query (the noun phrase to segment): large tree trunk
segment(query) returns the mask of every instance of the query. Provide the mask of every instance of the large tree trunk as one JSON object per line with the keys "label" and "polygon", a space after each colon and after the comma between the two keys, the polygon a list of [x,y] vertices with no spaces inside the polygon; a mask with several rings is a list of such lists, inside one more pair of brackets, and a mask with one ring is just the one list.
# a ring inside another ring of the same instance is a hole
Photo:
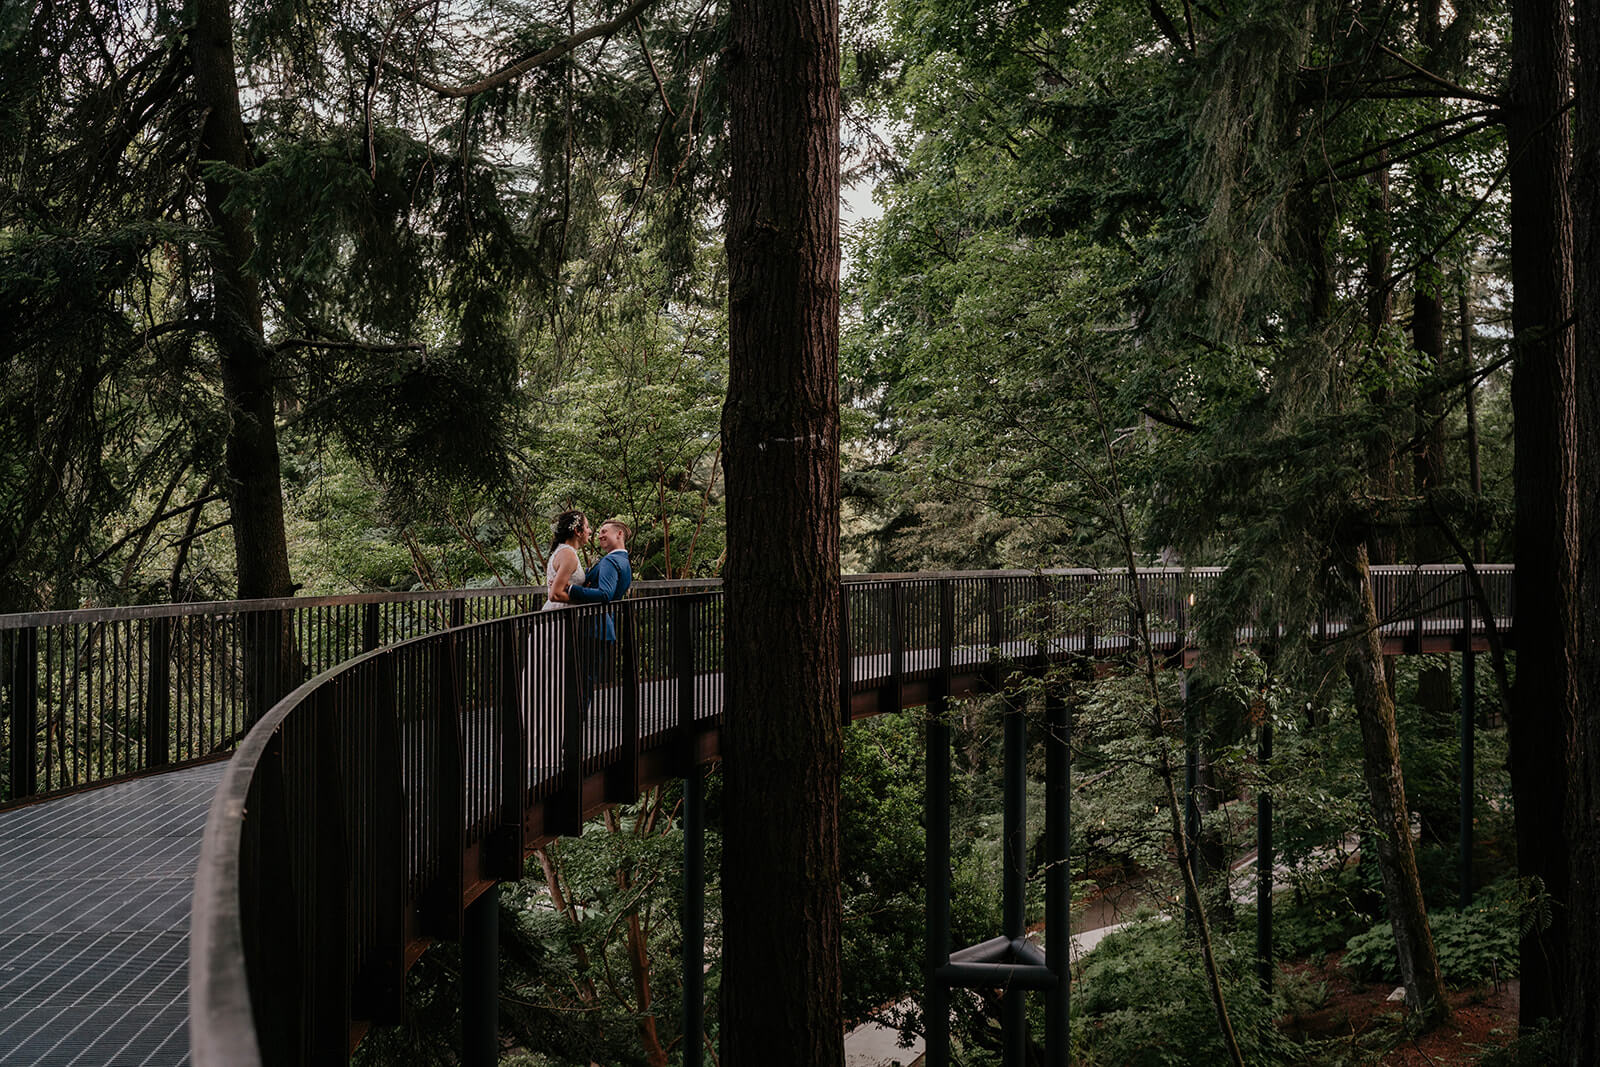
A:
{"label": "large tree trunk", "polygon": [[838,817],[841,759],[839,695],[839,420],[837,383],[839,68],[837,7],[829,0],[797,0],[765,4],[734,0],[727,57],[731,172],[727,233],[730,288],[730,378],[722,425],[727,485],[726,640],[726,708],[724,728],[722,1063],[822,1067],[843,1062]]}
{"label": "large tree trunk", "polygon": [[[1392,391],[1387,382],[1392,362],[1384,341],[1392,320],[1393,303],[1390,279],[1391,262],[1390,175],[1386,164],[1374,172],[1368,179],[1374,190],[1374,210],[1364,226],[1367,247],[1366,278],[1366,319],[1373,346],[1373,359],[1380,362],[1379,385],[1372,397],[1373,403],[1381,407],[1392,401]],[[1389,441],[1376,435],[1368,446],[1367,465],[1375,496],[1384,500],[1395,496],[1395,450]],[[1373,533],[1369,543],[1373,563],[1392,564],[1398,560],[1397,540],[1391,524],[1386,521]],[[1378,158],[1385,161],[1388,154],[1380,149]]]}
{"label": "large tree trunk", "polygon": [[[294,594],[286,550],[271,354],[265,343],[260,295],[255,280],[243,269],[254,249],[248,213],[223,206],[229,186],[208,174],[203,179],[207,211],[218,241],[211,254],[215,333],[220,350],[222,392],[230,420],[225,462],[240,598],[285,597]],[[196,99],[205,112],[199,155],[201,166],[220,162],[244,171],[252,165],[238,95],[232,40],[231,10],[227,0],[197,0],[191,41]]]}
{"label": "large tree trunk", "polygon": [[1573,600],[1576,584],[1574,343],[1570,327],[1572,214],[1567,185],[1570,144],[1569,124],[1563,112],[1569,89],[1570,8],[1566,0],[1516,0],[1512,5],[1512,69],[1508,131],[1510,166],[1514,352],[1513,398],[1518,666],[1508,733],[1520,872],[1540,879],[1552,899],[1550,927],[1530,929],[1521,946],[1521,1022],[1525,1027],[1562,1014],[1565,1000],[1557,961],[1568,936],[1568,860],[1562,827],[1567,783],[1566,750],[1575,711],[1571,663],[1576,641]]}
{"label": "large tree trunk", "polygon": [[1375,847],[1408,1005],[1417,1013],[1416,1020],[1426,1030],[1448,1018],[1449,1008],[1433,944],[1415,860],[1401,767],[1394,705],[1385,682],[1381,640],[1367,549],[1364,544],[1356,546],[1348,563],[1349,577],[1356,593],[1358,633],[1346,656],[1346,671],[1351,683],[1363,741],[1363,769],[1377,829],[1362,845]]}
{"label": "large tree trunk", "polygon": [[[1430,252],[1419,260],[1413,280],[1412,341],[1422,367],[1440,377],[1445,369],[1445,335],[1442,282],[1434,256]],[[1417,405],[1418,430],[1413,459],[1414,489],[1419,496],[1443,485],[1445,472],[1442,395],[1431,390],[1419,398]],[[1424,49],[1424,64],[1431,69],[1438,69],[1440,34],[1440,0],[1421,0],[1418,13],[1418,38]],[[1441,184],[1432,160],[1425,158],[1416,161],[1417,200],[1412,207],[1421,222],[1438,213]],[[1437,562],[1446,548],[1436,529],[1417,524],[1412,563]],[[1434,239],[1427,226],[1420,227],[1426,242]]]}
{"label": "large tree trunk", "polygon": [[[1567,1011],[1563,1033],[1564,1062],[1573,1067],[1600,1064],[1600,944],[1600,260],[1600,132],[1593,121],[1580,125],[1573,184],[1578,223],[1575,245],[1577,334],[1576,390],[1577,522],[1579,531],[1578,641],[1575,684],[1577,694],[1566,828],[1571,847],[1565,992],[1574,1010]],[[1600,11],[1588,4],[1579,9],[1577,28],[1578,107],[1583,115],[1600,116]]]}

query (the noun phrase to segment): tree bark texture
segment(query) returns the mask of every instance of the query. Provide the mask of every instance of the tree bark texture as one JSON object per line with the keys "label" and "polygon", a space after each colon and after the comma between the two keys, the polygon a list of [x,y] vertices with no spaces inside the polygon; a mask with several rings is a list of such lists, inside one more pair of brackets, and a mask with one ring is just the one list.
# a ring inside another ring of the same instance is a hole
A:
{"label": "tree bark texture", "polygon": [[1375,847],[1407,1002],[1423,1029],[1432,1028],[1449,1016],[1449,1007],[1428,922],[1413,847],[1403,781],[1394,706],[1385,678],[1377,611],[1366,545],[1357,545],[1348,563],[1349,577],[1357,596],[1356,611],[1360,632],[1347,653],[1345,665],[1352,687],[1363,742],[1363,771],[1377,828],[1368,840]]}
{"label": "tree bark texture", "polygon": [[[1429,252],[1418,262],[1413,280],[1412,344],[1425,371],[1442,377],[1445,370],[1445,327],[1440,275],[1433,255]],[[1439,393],[1430,389],[1417,401],[1418,434],[1413,458],[1414,488],[1419,496],[1444,484],[1445,473],[1443,399]],[[1426,240],[1434,240],[1426,221],[1439,211],[1440,177],[1428,159],[1417,161],[1415,213]],[[1418,40],[1423,46],[1424,65],[1431,70],[1440,71],[1439,45],[1441,36],[1439,0],[1423,0],[1418,6]],[[1447,548],[1437,530],[1420,524],[1415,533],[1413,563],[1437,562]]]}
{"label": "tree bark texture", "polygon": [[[1367,178],[1373,189],[1374,204],[1372,216],[1364,227],[1367,247],[1366,278],[1366,319],[1374,350],[1373,358],[1381,363],[1380,385],[1371,397],[1375,406],[1384,407],[1392,398],[1388,378],[1392,362],[1384,346],[1385,334],[1392,322],[1393,303],[1390,279],[1391,262],[1390,175],[1386,164]],[[1367,463],[1375,497],[1386,500],[1395,496],[1395,451],[1389,441],[1376,438],[1368,447]],[[1387,522],[1374,532],[1369,543],[1373,563],[1392,564],[1398,557],[1395,537]],[[1378,159],[1386,162],[1387,152],[1379,150]]]}
{"label": "tree bark texture", "polygon": [[294,594],[286,548],[271,354],[265,343],[260,293],[255,281],[244,268],[254,250],[248,212],[223,206],[230,188],[203,168],[217,162],[245,171],[251,164],[237,87],[232,36],[231,10],[228,0],[196,0],[191,41],[196,101],[205,112],[199,154],[207,213],[216,234],[217,246],[211,250],[214,332],[219,347],[222,391],[229,418],[225,463],[240,598],[278,598]]}
{"label": "tree bark texture", "polygon": [[724,571],[726,696],[724,727],[722,1064],[819,1066],[843,1063],[840,969],[841,917],[838,826],[841,744],[839,702],[839,568],[838,235],[839,64],[837,7],[829,0],[736,1],[730,6],[731,40],[726,57],[730,120],[731,187],[726,234],[730,285],[730,376],[722,423],[726,470],[728,555]]}
{"label": "tree bark texture", "polygon": [[[1577,221],[1575,242],[1576,384],[1577,525],[1581,533],[1577,592],[1579,640],[1576,653],[1576,700],[1566,830],[1571,847],[1565,988],[1570,1006],[1563,1028],[1563,1060],[1570,1067],[1600,1063],[1600,937],[1600,264],[1594,257],[1600,254],[1600,131],[1593,121],[1579,128],[1572,185]],[[1600,116],[1600,10],[1587,3],[1577,11],[1577,100],[1581,115]]]}
{"label": "tree bark texture", "polygon": [[1567,781],[1567,747],[1575,713],[1572,660],[1575,653],[1576,528],[1574,342],[1568,322],[1572,308],[1572,219],[1567,178],[1571,145],[1569,123],[1562,110],[1567,101],[1571,10],[1567,0],[1516,0],[1512,5],[1512,69],[1507,127],[1510,164],[1514,350],[1513,399],[1518,666],[1509,725],[1510,769],[1514,795],[1519,871],[1540,879],[1552,899],[1552,925],[1531,929],[1521,944],[1521,1024],[1526,1027],[1562,1014],[1565,1001],[1559,959],[1567,938],[1568,859],[1563,827]]}

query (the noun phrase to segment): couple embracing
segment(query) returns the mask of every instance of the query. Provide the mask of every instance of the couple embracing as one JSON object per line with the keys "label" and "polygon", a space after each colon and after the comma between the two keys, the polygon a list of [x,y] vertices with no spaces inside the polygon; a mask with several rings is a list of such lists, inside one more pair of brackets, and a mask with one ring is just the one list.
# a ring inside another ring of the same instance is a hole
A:
{"label": "couple embracing", "polygon": [[[632,573],[626,543],[632,531],[618,518],[607,519],[594,532],[582,511],[565,511],[557,517],[547,565],[547,600],[541,610],[553,610],[574,604],[606,604],[622,599],[631,585]],[[590,540],[593,535],[604,554],[591,570],[585,571],[579,552]],[[606,623],[608,641],[612,639],[610,619]]]}
{"label": "couple embracing", "polygon": [[[547,564],[547,599],[540,611],[550,611],[582,604],[608,604],[623,599],[632,584],[632,573],[626,543],[631,531],[625,523],[616,518],[605,520],[595,532],[581,511],[566,511],[558,516]],[[579,707],[586,709],[599,680],[610,675],[617,634],[615,623],[608,610],[600,619],[589,623],[577,637],[574,651],[580,663],[576,679]],[[579,552],[589,541],[592,534],[605,555],[586,573]]]}

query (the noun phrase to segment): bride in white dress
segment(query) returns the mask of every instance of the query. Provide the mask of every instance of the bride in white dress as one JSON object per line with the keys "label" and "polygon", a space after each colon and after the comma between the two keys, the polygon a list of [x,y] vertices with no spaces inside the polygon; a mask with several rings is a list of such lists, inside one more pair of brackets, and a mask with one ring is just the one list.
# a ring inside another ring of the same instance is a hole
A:
{"label": "bride in white dress", "polygon": [[540,610],[545,611],[566,607],[568,603],[567,588],[572,584],[581,585],[585,578],[585,571],[578,551],[588,543],[592,532],[588,521],[582,511],[562,512],[557,518],[547,564],[547,599]]}

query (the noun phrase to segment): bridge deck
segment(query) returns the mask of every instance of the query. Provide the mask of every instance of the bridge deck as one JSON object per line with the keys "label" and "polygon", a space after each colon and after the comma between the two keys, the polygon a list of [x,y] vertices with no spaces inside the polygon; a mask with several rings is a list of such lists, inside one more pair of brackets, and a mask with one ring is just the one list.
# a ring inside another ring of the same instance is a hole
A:
{"label": "bridge deck", "polygon": [[[206,812],[225,765],[219,762],[125,782],[0,813],[0,1067],[15,1065],[181,1065],[190,1060],[188,950],[192,882]],[[1431,630],[1418,640],[1386,635],[1385,652],[1448,651],[1457,639]],[[890,674],[888,654],[854,656],[851,673],[858,687],[884,683]],[[1073,640],[1046,643],[1006,643],[1000,651],[1017,657],[1044,650],[1053,658],[1078,649]],[[974,646],[953,649],[954,663],[975,668],[988,660],[989,648]],[[902,669],[909,673],[936,666],[935,651],[908,649]],[[699,704],[707,714],[720,695],[720,677],[702,677]],[[597,754],[608,731],[592,716],[585,732],[585,754]],[[857,693],[860,714],[876,713],[877,692],[869,688]],[[1128,640],[1102,638],[1095,651],[1114,655]],[[646,715],[643,725],[646,736],[673,725]],[[531,767],[533,781],[557,773],[555,769]],[[1486,645],[1481,632],[1471,635],[1473,648]],[[908,687],[906,704],[920,700]]]}
{"label": "bridge deck", "polygon": [[208,804],[225,766],[219,762],[124,783],[0,813],[0,1064],[89,1067],[186,1064],[189,1060],[188,941],[193,875]]}

